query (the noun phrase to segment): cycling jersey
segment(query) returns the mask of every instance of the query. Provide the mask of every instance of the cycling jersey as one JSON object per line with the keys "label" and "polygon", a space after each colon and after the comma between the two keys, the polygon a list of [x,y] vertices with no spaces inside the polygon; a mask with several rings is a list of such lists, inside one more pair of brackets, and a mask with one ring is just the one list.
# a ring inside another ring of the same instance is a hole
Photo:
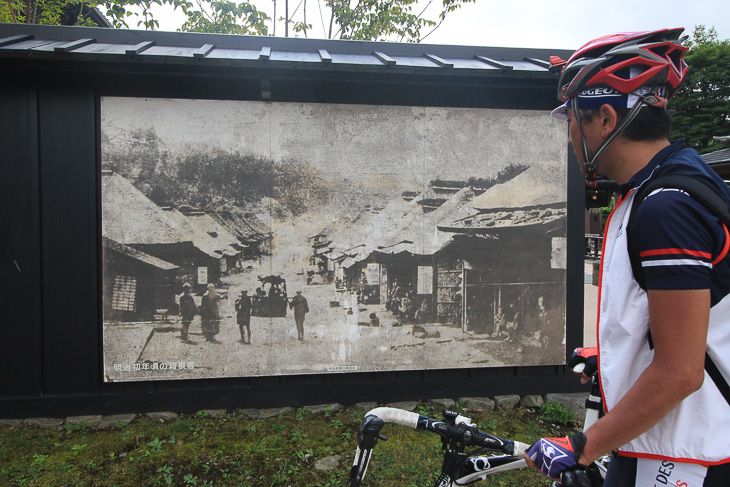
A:
{"label": "cycling jersey", "polygon": [[[683,191],[675,189],[662,189],[654,192],[642,202],[636,215],[636,228],[640,230],[634,242],[638,247],[647,289],[711,289],[713,306],[730,292],[730,259],[725,259],[730,241],[726,234],[727,230],[707,208]],[[668,174],[683,174],[710,183],[730,202],[730,192],[724,182],[699,157],[695,151],[682,148],[683,140],[674,143],[656,155],[648,165],[640,171],[627,183],[621,187],[623,196],[645,181]],[[671,160],[667,165],[662,163],[671,155]]]}
{"label": "cycling jersey", "polygon": [[[635,192],[630,190],[661,174],[680,173],[708,180],[724,192],[725,198],[730,202],[730,193],[694,151],[681,148],[682,143],[674,143],[660,152],[622,188],[625,197],[610,216],[605,233],[599,292],[599,317],[598,322],[599,368],[604,403],[607,411],[614,407],[653,360],[653,351],[648,343],[649,327],[648,300],[645,292],[634,279],[627,246],[626,228]],[[683,192],[660,190],[647,197],[638,210],[635,230],[648,289],[710,289],[713,296],[708,332],[707,351],[726,378],[730,378],[730,281],[727,273],[728,259],[723,259],[728,242],[723,225],[706,209]],[[700,389],[686,398],[656,425],[645,433],[619,448],[619,455],[708,466],[730,462],[730,407],[706,373],[705,380]]]}

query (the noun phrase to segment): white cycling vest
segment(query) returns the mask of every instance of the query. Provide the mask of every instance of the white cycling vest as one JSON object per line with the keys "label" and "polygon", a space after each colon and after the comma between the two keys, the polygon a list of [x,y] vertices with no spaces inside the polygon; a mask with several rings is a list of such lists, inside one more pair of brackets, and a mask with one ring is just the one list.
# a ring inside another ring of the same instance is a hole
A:
{"label": "white cycling vest", "polygon": [[[634,279],[628,251],[626,229],[635,191],[631,191],[614,211],[606,226],[599,287],[599,312],[598,323],[599,369],[604,405],[609,412],[630,388],[651,362],[654,354],[648,343],[649,319],[647,294]],[[705,379],[701,388],[686,398],[682,403],[647,432],[619,448],[619,454],[635,457],[661,459],[701,464],[706,466],[730,462],[730,406],[705,371]],[[724,377],[730,378],[730,294],[711,309],[707,345],[707,350]],[[667,383],[666,387],[671,388],[673,384]]]}

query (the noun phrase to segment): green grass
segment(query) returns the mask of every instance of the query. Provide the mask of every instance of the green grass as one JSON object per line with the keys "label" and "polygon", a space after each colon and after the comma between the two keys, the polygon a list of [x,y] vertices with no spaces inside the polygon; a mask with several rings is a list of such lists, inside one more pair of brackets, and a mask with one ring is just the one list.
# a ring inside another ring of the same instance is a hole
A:
{"label": "green grass", "polygon": [[[96,431],[81,425],[67,425],[60,431],[32,427],[14,428],[0,425],[0,485],[85,486],[178,486],[325,487],[346,486],[356,444],[357,428],[365,412],[347,408],[325,415],[314,415],[302,410],[267,420],[252,420],[233,413],[214,418],[203,415],[182,415],[176,420],[166,423],[145,419],[110,430]],[[435,435],[387,424],[382,432],[389,440],[378,442],[365,484],[372,487],[430,487],[439,473],[442,457],[440,439]],[[519,408],[472,414],[472,419],[483,430],[499,436],[531,443],[543,436],[562,436],[573,431],[571,427],[556,425],[540,419],[535,412]],[[549,486],[549,482],[533,471],[524,469],[490,476],[489,481],[476,485],[505,486]],[[342,457],[337,470],[323,471],[315,469],[315,461],[334,455]],[[418,412],[439,419],[440,412],[421,404]]]}

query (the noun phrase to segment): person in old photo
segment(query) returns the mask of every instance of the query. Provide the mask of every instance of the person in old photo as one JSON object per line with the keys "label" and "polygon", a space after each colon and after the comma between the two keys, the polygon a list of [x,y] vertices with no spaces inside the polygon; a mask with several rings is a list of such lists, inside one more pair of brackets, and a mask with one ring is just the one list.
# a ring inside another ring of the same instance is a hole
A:
{"label": "person in old photo", "polygon": [[192,288],[188,282],[183,285],[183,293],[180,297],[181,332],[180,339],[186,343],[190,343],[188,336],[190,326],[194,317],[197,313],[198,309],[191,292]]}
{"label": "person in old photo", "polygon": [[236,318],[240,333],[240,342],[244,344],[251,344],[251,334],[250,325],[252,305],[252,300],[247,291],[242,289],[240,297],[235,301]]}
{"label": "person in old photo", "polygon": [[221,343],[215,338],[220,330],[220,317],[219,302],[222,298],[216,291],[214,283],[208,283],[206,292],[202,297],[199,311],[201,318],[202,333],[207,341],[213,343]]}
{"label": "person in old photo", "polygon": [[289,304],[290,309],[294,310],[294,317],[298,335],[298,340],[303,341],[304,339],[304,324],[305,316],[309,311],[307,299],[303,296],[301,291],[297,291],[295,296],[294,296]]}

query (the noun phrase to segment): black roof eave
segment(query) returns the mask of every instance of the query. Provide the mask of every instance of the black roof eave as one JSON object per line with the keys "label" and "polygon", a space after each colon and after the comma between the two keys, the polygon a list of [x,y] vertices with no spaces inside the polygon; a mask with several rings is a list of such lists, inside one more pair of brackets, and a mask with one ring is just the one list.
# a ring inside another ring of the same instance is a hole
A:
{"label": "black roof eave", "polygon": [[556,49],[445,45],[417,43],[399,43],[376,41],[314,39],[283,37],[156,31],[67,26],[12,24],[0,24],[0,37],[27,34],[34,35],[44,33],[37,38],[50,37],[57,40],[71,41],[83,38],[94,38],[99,42],[135,44],[147,41],[154,41],[161,45],[180,47],[198,47],[208,44],[213,44],[218,48],[242,48],[259,50],[265,47],[283,51],[307,51],[316,52],[320,49],[324,49],[331,53],[370,54],[374,51],[381,51],[391,56],[411,56],[423,54],[432,54],[443,57],[471,57],[479,55],[495,59],[522,60],[526,58],[538,59],[549,59],[550,55],[570,55],[573,51]]}
{"label": "black roof eave", "polygon": [[[544,65],[550,55],[568,55],[559,50],[440,45],[359,41],[287,38],[168,32],[76,27],[14,24],[0,24],[0,57],[28,60],[72,62],[150,66],[193,66],[197,69],[211,67],[227,68],[299,70],[326,72],[361,72],[468,77],[538,78],[554,80]],[[443,58],[459,61],[490,60],[496,63],[518,63],[518,70],[506,65],[506,69],[499,69],[488,63],[490,69],[469,68],[461,65],[429,63]],[[261,53],[257,58],[224,58],[207,55],[214,49],[227,49]],[[332,62],[332,55],[369,56],[383,62]],[[117,45],[116,52],[84,52],[83,47],[94,44]],[[38,45],[30,49],[17,40],[21,35],[26,40],[36,40]],[[293,59],[273,59],[271,53],[290,53]],[[392,61],[392,57],[410,60],[425,59],[424,64]],[[173,51],[177,49],[195,49],[194,54],[178,54]],[[317,53],[323,62],[311,62],[311,55]]]}

